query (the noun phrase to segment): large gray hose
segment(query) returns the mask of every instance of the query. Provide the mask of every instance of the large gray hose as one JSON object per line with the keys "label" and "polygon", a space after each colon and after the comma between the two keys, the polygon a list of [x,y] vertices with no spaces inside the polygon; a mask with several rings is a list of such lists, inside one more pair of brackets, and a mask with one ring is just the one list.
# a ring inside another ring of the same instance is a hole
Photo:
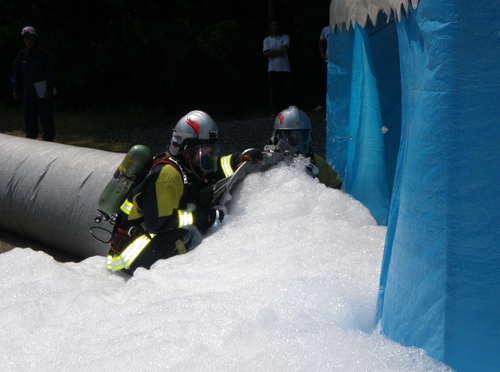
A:
{"label": "large gray hose", "polygon": [[[30,238],[81,257],[107,254],[110,245],[97,242],[89,233],[89,228],[95,225],[94,220],[97,212],[98,198],[126,154],[121,154],[15,137],[0,134],[0,229]],[[108,223],[100,223],[105,227],[110,227]]]}

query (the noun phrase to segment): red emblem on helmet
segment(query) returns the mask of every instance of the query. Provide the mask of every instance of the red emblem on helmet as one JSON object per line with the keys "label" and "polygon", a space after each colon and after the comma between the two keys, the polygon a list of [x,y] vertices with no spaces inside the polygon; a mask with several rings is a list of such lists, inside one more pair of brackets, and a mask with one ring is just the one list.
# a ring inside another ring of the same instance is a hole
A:
{"label": "red emblem on helmet", "polygon": [[187,124],[194,130],[196,134],[199,134],[199,130],[200,128],[199,124],[195,121],[189,118],[187,118]]}
{"label": "red emblem on helmet", "polygon": [[280,112],[278,116],[278,118],[280,122],[281,125],[283,125],[284,117],[282,113]]}

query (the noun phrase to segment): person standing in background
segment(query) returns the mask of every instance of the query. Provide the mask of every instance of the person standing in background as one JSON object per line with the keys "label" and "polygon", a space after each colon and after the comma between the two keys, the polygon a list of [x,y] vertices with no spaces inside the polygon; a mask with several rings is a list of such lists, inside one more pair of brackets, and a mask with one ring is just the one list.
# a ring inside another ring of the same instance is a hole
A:
{"label": "person standing in background", "polygon": [[318,100],[318,106],[314,110],[318,111],[326,108],[327,79],[327,73],[329,57],[329,46],[330,26],[326,26],[322,30],[318,44],[320,55],[323,61],[320,68],[320,86]]}
{"label": "person standing in background", "polygon": [[290,36],[281,34],[281,25],[278,19],[271,19],[270,24],[271,35],[265,38],[263,44],[263,52],[264,56],[268,57],[268,73],[271,90],[273,110],[272,116],[276,115],[283,109],[293,103],[293,85],[288,56],[288,51],[290,47]]}
{"label": "person standing in background", "polygon": [[55,136],[55,125],[53,115],[54,71],[53,61],[51,55],[45,50],[38,46],[38,35],[35,29],[31,26],[27,26],[22,29],[21,33],[26,49],[20,51],[14,61],[12,75],[11,79],[14,99],[18,100],[22,98],[22,103],[24,119],[26,138],[36,139],[38,136],[38,117],[40,118],[43,134],[44,141],[53,141]]}

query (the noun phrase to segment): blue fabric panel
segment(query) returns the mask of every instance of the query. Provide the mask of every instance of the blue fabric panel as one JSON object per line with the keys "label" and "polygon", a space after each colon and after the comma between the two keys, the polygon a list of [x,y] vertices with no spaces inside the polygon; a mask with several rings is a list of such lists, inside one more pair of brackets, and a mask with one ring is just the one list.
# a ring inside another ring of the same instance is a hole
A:
{"label": "blue fabric panel", "polygon": [[[400,145],[401,129],[401,101],[399,100],[392,109],[391,111],[383,115],[383,126],[388,129],[384,136],[385,160],[389,195],[389,199],[391,198],[396,169],[399,149]],[[400,80],[398,86],[400,89]]]}
{"label": "blue fabric panel", "polygon": [[369,41],[372,53],[373,63],[377,84],[380,108],[383,124],[385,134],[384,135],[385,160],[389,195],[389,199],[392,190],[401,133],[401,83],[399,53],[397,34],[397,25],[393,18],[388,21],[384,14],[380,13],[376,28],[368,24],[365,28],[369,35]]}
{"label": "blue fabric panel", "polygon": [[367,30],[356,26],[354,42],[349,129],[349,139],[347,157],[345,185],[345,191],[363,203],[369,210],[379,225],[387,225],[389,202],[389,197],[385,158],[385,149],[382,118],[379,102],[379,97],[371,49],[369,43]]}
{"label": "blue fabric panel", "polygon": [[337,28],[334,34],[330,33],[329,43],[330,57],[328,65],[327,108],[327,129],[326,160],[339,175],[342,180],[345,180],[345,171],[346,165],[349,124],[350,94],[354,32],[352,28],[348,32],[344,25],[341,33]]}
{"label": "blue fabric panel", "polygon": [[488,1],[467,2],[456,0],[443,0],[439,2],[420,2],[418,9],[402,20],[398,27],[401,62],[402,90],[402,134],[380,282],[384,294],[380,297],[382,329],[390,338],[405,345],[422,347],[431,355],[459,371],[497,371],[500,364],[500,157],[496,150],[500,141],[500,63],[500,3]]}

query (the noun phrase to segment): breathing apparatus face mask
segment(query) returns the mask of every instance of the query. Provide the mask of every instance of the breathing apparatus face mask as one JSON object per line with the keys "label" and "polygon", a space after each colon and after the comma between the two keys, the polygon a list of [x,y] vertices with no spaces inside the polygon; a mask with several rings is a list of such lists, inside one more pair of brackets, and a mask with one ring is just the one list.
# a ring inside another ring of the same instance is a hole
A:
{"label": "breathing apparatus face mask", "polygon": [[290,153],[294,155],[307,155],[309,151],[309,145],[311,138],[309,130],[305,129],[295,129],[293,130],[282,130],[276,131],[276,135],[277,141],[276,150],[281,153]]}
{"label": "breathing apparatus face mask", "polygon": [[219,152],[219,146],[217,142],[206,142],[197,144],[192,147],[189,152],[189,164],[191,169],[199,179],[204,180],[211,179],[214,175],[217,169],[217,163]]}

